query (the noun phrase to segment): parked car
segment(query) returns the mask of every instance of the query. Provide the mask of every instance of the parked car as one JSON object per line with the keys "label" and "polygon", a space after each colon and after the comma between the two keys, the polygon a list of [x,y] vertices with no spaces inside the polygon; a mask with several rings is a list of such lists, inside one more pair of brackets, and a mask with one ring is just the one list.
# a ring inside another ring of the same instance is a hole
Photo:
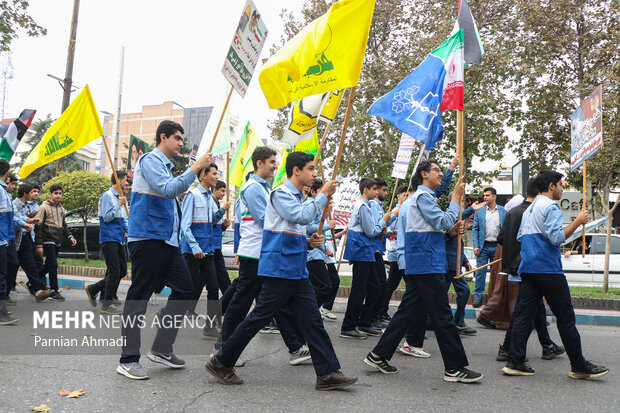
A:
{"label": "parked car", "polygon": [[[597,234],[591,233],[586,235],[586,252],[585,256],[582,255],[581,248],[582,239],[581,237],[565,245],[564,252],[561,257],[564,272],[566,276],[568,283],[572,285],[579,285],[602,286],[603,281],[606,238],[606,234]],[[611,238],[609,268],[609,287],[620,287],[620,235],[612,234]],[[569,255],[569,251],[578,252]]]}
{"label": "parked car", "polygon": [[[59,257],[66,258],[84,258],[83,228],[83,224],[80,219],[79,221],[70,222],[66,223],[69,230],[78,243],[73,247],[68,239],[64,239],[59,250]],[[99,222],[94,220],[89,220],[87,224],[87,242],[89,259],[103,259],[103,254],[99,242]]]}

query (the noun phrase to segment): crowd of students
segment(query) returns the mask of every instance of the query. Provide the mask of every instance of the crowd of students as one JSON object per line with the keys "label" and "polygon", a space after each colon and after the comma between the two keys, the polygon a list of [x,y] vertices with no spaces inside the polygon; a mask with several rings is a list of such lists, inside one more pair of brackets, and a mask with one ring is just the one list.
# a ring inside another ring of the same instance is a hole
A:
{"label": "crowd of students", "polygon": [[[231,285],[221,251],[222,233],[232,225],[225,216],[231,204],[223,201],[227,185],[218,179],[217,166],[211,162],[211,154],[204,154],[180,176],[173,178],[170,158],[181,151],[184,130],[177,122],[163,121],[157,129],[155,149],[140,158],[135,169],[129,218],[125,212],[126,175],[119,172],[99,201],[100,236],[108,270],[103,281],[84,287],[93,307],[98,293],[102,296],[102,313],[121,314],[129,320],[145,315],[148,299],[166,285],[172,290],[166,306],[156,314],[157,318],[196,316],[196,305],[204,287],[207,291],[207,313],[224,315],[204,328],[203,339],[218,339],[205,367],[222,384],[243,384],[235,369],[245,363],[240,356],[257,332],[277,329],[288,349],[292,366],[311,360],[315,370],[317,391],[348,387],[359,379],[344,375],[323,322],[338,319],[331,310],[339,287],[333,233],[336,223],[328,219],[322,222],[323,212],[337,188],[337,181],[322,182],[317,176],[313,156],[300,152],[289,153],[286,163],[287,182],[272,191],[269,182],[277,169],[276,152],[267,146],[259,147],[252,153],[253,172],[247,176],[235,205],[235,261],[239,266],[239,276]],[[470,227],[474,218],[498,227],[499,234],[482,236],[483,243],[518,243],[518,252],[507,259],[506,267],[514,277],[521,277],[522,285],[511,326],[500,349],[507,364],[503,370],[506,375],[530,375],[535,373],[525,362],[525,346],[535,318],[539,319],[543,295],[558,318],[560,335],[571,362],[570,378],[592,378],[607,374],[607,369],[584,360],[558,247],[589,216],[583,211],[569,227],[562,229],[561,213],[554,201],[562,194],[562,174],[545,170],[528,182],[528,202],[508,216],[499,213],[490,200],[475,203],[459,216],[459,204],[464,195],[465,185],[460,179],[448,197],[449,205],[444,212],[437,199],[448,190],[458,161],[456,156],[445,172],[432,160],[419,163],[410,185],[396,188],[398,203],[392,211],[384,212],[388,184],[381,178],[361,178],[359,185],[361,195],[355,204],[347,230],[338,232],[335,237],[347,236],[344,255],[351,265],[354,274],[339,337],[349,339],[381,338],[364,359],[365,364],[389,375],[399,371],[390,361],[396,351],[415,357],[431,357],[422,345],[427,324],[433,328],[444,364],[444,381],[469,383],[481,381],[482,374],[471,370],[459,335],[477,334],[463,319],[470,290],[466,280],[454,277],[461,267],[472,270],[461,246],[459,263],[457,237]],[[26,270],[32,292],[37,298],[59,294],[53,280],[49,289],[36,283],[46,267],[51,276],[58,243],[66,232],[58,188],[51,187],[51,196],[35,217],[20,221],[26,234],[36,224],[35,242],[19,246],[36,252],[32,246],[42,244],[51,264],[38,271]],[[128,322],[121,327],[125,342],[116,372],[132,379],[146,379],[149,375],[140,362],[140,324]],[[160,325],[147,358],[172,368],[183,368],[186,362],[172,352],[179,326],[174,323]],[[132,280],[122,312],[116,294],[119,281],[126,274],[126,238],[132,264]],[[388,315],[389,300],[402,279],[407,287],[395,315]],[[552,359],[566,351],[548,339],[543,345],[543,358]],[[447,292],[452,284],[457,295],[457,308],[453,315]],[[30,189],[24,186],[19,198],[25,207]],[[9,257],[10,245],[0,245],[0,258]],[[386,275],[383,257],[387,249],[390,272]],[[513,230],[499,231],[506,219]],[[199,185],[185,193],[197,177]]]}

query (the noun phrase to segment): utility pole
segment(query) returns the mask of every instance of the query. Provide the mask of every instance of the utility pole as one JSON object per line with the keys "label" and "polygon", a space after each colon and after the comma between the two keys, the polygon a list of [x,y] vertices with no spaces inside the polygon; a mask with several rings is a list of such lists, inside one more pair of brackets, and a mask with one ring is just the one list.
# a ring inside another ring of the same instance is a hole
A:
{"label": "utility pole", "polygon": [[111,165],[115,171],[118,169],[118,159],[119,147],[120,127],[121,107],[122,97],[122,88],[124,65],[124,60],[125,48],[123,45],[121,49],[120,62],[119,74],[118,83],[118,87],[117,104],[114,119],[114,157],[113,159],[114,165]]}
{"label": "utility pole", "polygon": [[[63,96],[61,113],[64,112],[70,103],[70,98],[72,87],[72,77],[77,29],[80,0],[74,0],[70,37],[67,56],[65,76],[63,82]],[[56,170],[56,174],[64,170],[64,157],[57,160]]]}

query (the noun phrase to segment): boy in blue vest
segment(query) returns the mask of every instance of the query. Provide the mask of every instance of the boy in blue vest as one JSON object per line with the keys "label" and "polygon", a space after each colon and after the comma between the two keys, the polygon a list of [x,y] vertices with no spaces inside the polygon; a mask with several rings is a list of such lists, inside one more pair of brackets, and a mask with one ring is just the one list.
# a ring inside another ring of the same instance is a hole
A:
{"label": "boy in blue vest", "polygon": [[534,375],[535,371],[525,362],[527,341],[532,329],[532,324],[543,296],[558,320],[557,326],[571,366],[569,377],[577,379],[595,378],[608,374],[608,369],[594,364],[583,357],[580,336],[575,324],[575,316],[568,285],[562,268],[560,246],[575,230],[588,221],[590,215],[586,209],[582,210],[571,224],[562,229],[562,213],[556,201],[561,199],[563,191],[562,173],[550,170],[543,170],[535,178],[539,193],[523,215],[517,238],[521,243],[521,261],[518,268],[518,272],[522,279],[518,298],[511,321],[512,330],[507,365],[501,370],[507,375]]}
{"label": "boy in blue vest", "polygon": [[127,293],[123,314],[122,336],[126,339],[116,372],[132,379],[148,379],[148,374],[140,363],[140,322],[146,311],[149,298],[163,283],[173,290],[160,318],[162,322],[158,329],[148,359],[172,368],[183,368],[186,363],[173,353],[173,346],[178,330],[174,325],[184,315],[193,292],[191,277],[179,246],[181,211],[176,197],[187,190],[200,170],[206,168],[211,162],[211,153],[204,154],[180,176],[173,178],[171,171],[173,164],[169,159],[178,154],[183,144],[183,128],[177,122],[166,120],[159,124],[156,134],[156,148],[140,158],[134,172],[128,232],[128,244],[132,265],[132,283]]}
{"label": "boy in blue vest", "polygon": [[353,277],[345,315],[341,329],[340,337],[355,339],[366,339],[368,335],[377,336],[382,334],[381,330],[373,326],[379,297],[376,293],[379,287],[375,261],[375,252],[377,248],[376,237],[380,235],[391,218],[391,212],[385,213],[380,220],[376,220],[371,209],[370,201],[376,198],[377,190],[377,185],[375,180],[371,178],[361,178],[359,186],[361,196],[356,202],[350,219],[348,236],[343,257],[353,264]]}
{"label": "boy in blue vest", "polygon": [[314,233],[309,242],[306,237],[306,226],[319,216],[331,195],[335,192],[337,181],[331,181],[325,184],[317,198],[310,198],[304,203],[305,195],[301,192],[304,186],[311,186],[316,175],[312,155],[292,151],[287,158],[286,165],[287,181],[270,194],[264,220],[264,230],[258,272],[264,281],[254,309],[242,322],[224,344],[217,355],[211,357],[205,368],[222,384],[242,384],[243,380],[236,375],[233,366],[249,342],[258,332],[280,309],[287,307],[292,312],[297,323],[308,343],[317,377],[315,389],[328,390],[346,387],[356,382],[358,378],[346,377],[340,371],[340,366],[328,334],[324,329],[312,286],[308,279],[306,260],[308,247],[317,248],[323,244],[323,236]]}
{"label": "boy in blue vest", "polygon": [[444,363],[444,380],[450,382],[462,382],[469,383],[478,381],[482,378],[481,374],[467,369],[468,361],[458,333],[445,290],[445,274],[447,270],[444,231],[451,230],[457,219],[460,201],[464,193],[464,185],[460,180],[455,187],[450,205],[445,212],[440,209],[433,191],[441,185],[443,173],[435,161],[423,161],[418,167],[413,181],[419,184],[416,191],[410,199],[408,207],[405,240],[405,276],[406,289],[399,307],[379,342],[363,361],[367,364],[386,374],[398,373],[398,368],[388,363],[394,353],[400,340],[412,325],[419,329],[426,320],[426,310],[430,313],[437,340]]}
{"label": "boy in blue vest", "polygon": [[[224,257],[222,253],[222,241],[223,233],[230,225],[229,219],[224,217],[226,213],[230,208],[230,201],[225,201],[222,206],[220,203],[226,196],[227,188],[225,181],[218,180],[212,189],[214,213],[213,233],[214,239],[214,261],[219,289],[223,296],[231,284],[230,278],[226,268]],[[219,220],[215,219],[220,216]]]}
{"label": "boy in blue vest", "polygon": [[125,206],[127,201],[124,195],[127,190],[127,179],[126,172],[119,169],[116,173],[118,180],[118,185],[114,174],[111,175],[112,187],[101,195],[98,205],[98,211],[100,227],[99,240],[106,263],[107,270],[104,278],[95,284],[83,287],[91,305],[96,308],[96,296],[101,292],[101,300],[102,304],[101,313],[114,315],[122,313],[116,295],[120,281],[127,273],[127,252],[125,244],[128,222]]}

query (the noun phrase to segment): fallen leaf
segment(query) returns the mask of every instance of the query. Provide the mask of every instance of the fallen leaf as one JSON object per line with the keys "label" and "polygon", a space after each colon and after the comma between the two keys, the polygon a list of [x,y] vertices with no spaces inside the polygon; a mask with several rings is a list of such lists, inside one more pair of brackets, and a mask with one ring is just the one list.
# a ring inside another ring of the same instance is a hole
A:
{"label": "fallen leaf", "polygon": [[22,280],[18,282],[17,285],[22,286],[26,285],[24,284],[26,283]]}
{"label": "fallen leaf", "polygon": [[40,406],[31,406],[31,409],[35,412],[46,412],[51,411],[51,409],[48,405],[42,404],[38,405]]}
{"label": "fallen leaf", "polygon": [[67,395],[67,398],[77,398],[86,395],[86,392],[85,392],[81,390],[75,390]]}
{"label": "fallen leaf", "polygon": [[69,395],[71,392],[68,390],[59,390],[58,392],[59,396],[63,397]]}
{"label": "fallen leaf", "polygon": [[70,285],[69,287],[68,285],[64,287],[66,291],[67,290],[70,290]]}

